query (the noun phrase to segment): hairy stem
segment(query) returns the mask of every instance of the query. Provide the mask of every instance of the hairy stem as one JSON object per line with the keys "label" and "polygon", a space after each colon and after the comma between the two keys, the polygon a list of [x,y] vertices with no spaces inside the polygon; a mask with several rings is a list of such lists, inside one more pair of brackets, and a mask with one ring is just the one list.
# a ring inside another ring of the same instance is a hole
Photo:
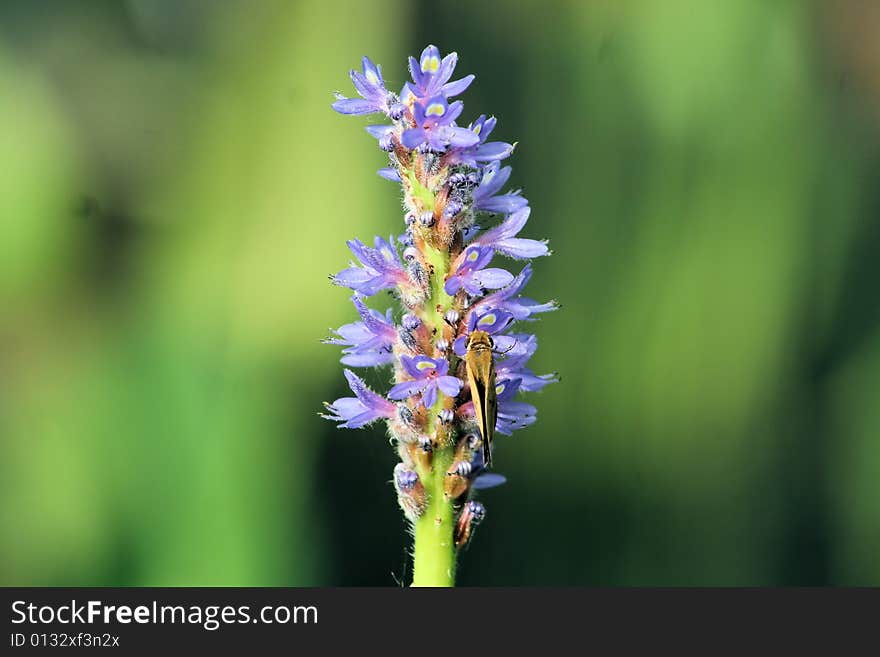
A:
{"label": "hairy stem", "polygon": [[414,563],[413,586],[449,587],[454,586],[456,556],[453,533],[454,528],[452,503],[444,496],[444,479],[446,471],[452,463],[454,448],[450,446],[434,451],[431,470],[419,474],[429,496],[428,507],[414,525]]}
{"label": "hairy stem", "polygon": [[[413,586],[454,587],[456,551],[454,543],[454,517],[452,503],[445,497],[444,484],[445,476],[454,459],[454,444],[446,444],[445,440],[434,440],[435,447],[430,464],[423,468],[419,475],[428,497],[427,507],[414,526],[414,565]],[[452,298],[444,291],[444,283],[449,267],[449,253],[428,246],[424,252],[431,266],[431,295],[426,307],[427,313],[424,319],[437,336],[441,330],[444,314],[451,304]],[[438,413],[442,403],[442,396],[435,407],[429,410],[428,426],[437,426]]]}

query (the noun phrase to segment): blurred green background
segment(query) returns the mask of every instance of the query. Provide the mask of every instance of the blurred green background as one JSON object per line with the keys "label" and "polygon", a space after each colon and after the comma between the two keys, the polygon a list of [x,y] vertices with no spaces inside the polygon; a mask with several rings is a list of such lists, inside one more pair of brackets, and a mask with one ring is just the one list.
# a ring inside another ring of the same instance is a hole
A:
{"label": "blurred green background", "polygon": [[880,584],[880,243],[880,4],[865,2],[647,0],[482,2],[165,0],[30,2],[0,2],[0,583],[7,585],[387,585],[409,580],[408,541],[390,482],[394,457],[381,428],[347,433],[316,417],[322,402],[346,394],[337,348],[319,345],[329,329],[355,317],[346,293],[326,280],[349,261],[344,241],[402,230],[398,190],[375,175],[385,158],[357,120],[330,111],[333,90],[350,90],[346,73],[366,53],[381,63],[393,89],[405,80],[405,57],[431,42],[460,54],[460,72],[478,74],[465,99],[467,121],[484,111],[499,116],[498,138],[518,142],[512,183],[523,186],[533,208],[527,237],[550,237],[556,257],[538,261],[529,297],[560,299],[564,309],[540,321],[536,371],[560,370],[563,382],[534,397],[540,422],[500,443],[498,465],[510,484],[483,494],[489,516],[461,561],[460,584],[711,585]]}

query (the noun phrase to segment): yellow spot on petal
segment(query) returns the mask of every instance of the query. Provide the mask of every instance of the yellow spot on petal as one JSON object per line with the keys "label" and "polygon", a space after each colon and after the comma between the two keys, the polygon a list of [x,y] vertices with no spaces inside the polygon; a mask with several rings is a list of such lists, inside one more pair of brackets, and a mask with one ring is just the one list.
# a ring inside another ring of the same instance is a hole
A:
{"label": "yellow spot on petal", "polygon": [[478,325],[482,326],[494,324],[497,319],[493,312],[484,316],[478,321]]}
{"label": "yellow spot on petal", "polygon": [[479,257],[479,251],[475,249],[471,249],[466,258],[467,260],[472,262],[477,260]]}
{"label": "yellow spot on petal", "polygon": [[419,370],[427,370],[434,369],[435,365],[429,361],[421,361],[415,366]]}
{"label": "yellow spot on petal", "polygon": [[376,73],[372,70],[368,69],[365,74],[366,78],[370,84],[375,86],[379,84],[379,79]]}
{"label": "yellow spot on petal", "polygon": [[439,57],[435,56],[429,56],[422,61],[421,66],[423,72],[430,73],[434,73],[438,70],[440,63]]}
{"label": "yellow spot on petal", "polygon": [[482,124],[476,124],[472,129],[475,134],[479,135],[481,131],[482,127]]}
{"label": "yellow spot on petal", "polygon": [[443,104],[437,103],[433,103],[427,107],[425,112],[426,116],[442,116],[445,112],[445,108]]}

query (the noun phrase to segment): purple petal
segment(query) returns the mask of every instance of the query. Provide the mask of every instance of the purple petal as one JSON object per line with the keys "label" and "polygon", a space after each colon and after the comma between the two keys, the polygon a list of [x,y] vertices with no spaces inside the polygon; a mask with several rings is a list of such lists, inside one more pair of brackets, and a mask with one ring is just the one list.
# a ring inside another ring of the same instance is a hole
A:
{"label": "purple petal", "polygon": [[366,131],[371,135],[377,139],[379,139],[384,136],[388,133],[394,130],[393,126],[381,124],[377,124],[373,125],[369,125],[365,127]]}
{"label": "purple petal", "polygon": [[529,334],[515,334],[508,336],[499,336],[496,339],[496,348],[498,339],[503,338],[507,339],[510,348],[505,350],[508,360],[519,358],[523,358],[527,359],[533,355],[537,348],[537,340],[536,336]]}
{"label": "purple petal", "polygon": [[535,423],[537,411],[533,405],[522,402],[509,401],[498,405],[498,416],[496,424],[496,431],[509,436],[514,430],[520,429]]}
{"label": "purple petal", "polygon": [[524,402],[512,401],[507,401],[499,405],[498,409],[499,415],[503,415],[506,419],[522,419],[536,416],[537,412],[536,408],[532,405]]}
{"label": "purple petal", "polygon": [[448,97],[453,97],[461,94],[468,88],[475,78],[474,74],[470,74],[456,81],[444,84],[440,90]]}
{"label": "purple petal", "polygon": [[479,279],[474,275],[466,275],[461,278],[462,282],[462,286],[467,293],[472,296],[480,296],[484,294],[484,290],[480,283]]}
{"label": "purple petal", "polygon": [[380,111],[370,100],[343,98],[336,101],[330,106],[339,113],[347,115],[360,115],[379,112]]}
{"label": "purple petal", "polygon": [[494,254],[494,250],[490,247],[486,247],[478,245],[471,245],[466,248],[462,257],[461,264],[458,269],[459,273],[466,271],[473,271],[481,269],[488,265]]}
{"label": "purple petal", "polygon": [[559,309],[559,305],[556,301],[552,301],[544,303],[539,303],[531,299],[521,299],[520,304],[528,310],[529,315],[537,313],[549,312],[554,311]]}
{"label": "purple petal", "polygon": [[490,142],[481,145],[471,152],[471,156],[474,160],[481,161],[489,161],[505,159],[513,153],[515,147],[511,144],[503,142]]}
{"label": "purple petal", "polygon": [[366,407],[375,409],[382,412],[393,412],[393,405],[380,395],[370,389],[359,377],[347,369],[343,371],[351,389],[357,397]]}
{"label": "purple petal", "polygon": [[537,240],[522,238],[510,238],[495,243],[495,248],[502,253],[516,259],[528,259],[542,256],[549,255],[549,249],[546,242]]}
{"label": "purple petal", "polygon": [[511,314],[501,310],[495,310],[484,314],[473,320],[476,315],[472,315],[472,323],[471,330],[481,330],[487,332],[492,335],[499,333],[507,328],[513,320],[513,316]]}
{"label": "purple petal", "polygon": [[560,382],[557,374],[534,375],[530,370],[526,370],[521,373],[522,381],[520,389],[525,392],[534,392],[539,391],[549,384]]}
{"label": "purple petal", "polygon": [[428,45],[422,52],[419,58],[418,66],[420,71],[430,74],[434,73],[429,65],[430,60],[437,60],[437,69],[442,62],[439,49],[434,45]]}
{"label": "purple petal", "polygon": [[423,378],[422,373],[417,369],[414,357],[404,354],[401,357],[401,364],[406,372],[411,376],[418,379]]}
{"label": "purple petal", "polygon": [[393,417],[396,411],[394,404],[366,387],[362,380],[349,370],[345,370],[344,373],[352,390],[356,394],[356,398],[347,397],[338,399],[331,404],[324,404],[330,413],[321,415],[325,418],[342,423],[339,428],[358,428],[372,422],[381,417],[388,418]]}
{"label": "purple petal", "polygon": [[473,481],[472,486],[475,490],[483,490],[499,486],[507,482],[506,478],[502,475],[494,473],[485,473],[480,475]]}
{"label": "purple petal", "polygon": [[[481,141],[485,142],[488,137],[494,129],[497,123],[497,118],[493,116],[483,120],[479,133]],[[484,115],[481,115],[481,120]]]}
{"label": "purple petal", "polygon": [[367,341],[373,337],[373,334],[363,322],[356,322],[344,325],[334,331],[338,335],[343,339],[330,338],[326,341],[331,344],[338,344],[349,345],[360,344]]}
{"label": "purple petal", "polygon": [[454,275],[447,279],[444,285],[444,289],[447,294],[452,295],[456,294],[460,290],[462,286],[462,281],[460,276]]}
{"label": "purple petal", "polygon": [[510,378],[512,379],[500,380],[496,385],[496,396],[499,403],[508,401],[513,399],[521,387],[522,379],[518,378]]}
{"label": "purple petal", "polygon": [[517,340],[515,337],[506,335],[499,335],[493,337],[495,348],[499,353],[503,354],[512,350],[517,346]]}
{"label": "purple petal", "polygon": [[499,168],[498,162],[492,162],[486,169],[482,180],[477,190],[481,198],[492,196],[500,190],[508,180],[512,171],[511,166]]}
{"label": "purple petal", "polygon": [[358,267],[352,267],[341,271],[332,278],[332,282],[337,285],[348,287],[352,289],[357,289],[372,280],[372,275]]}
{"label": "purple petal", "polygon": [[426,141],[427,137],[424,129],[420,128],[411,128],[405,131],[404,131],[401,137],[401,143],[407,148],[412,149]]}
{"label": "purple petal", "polygon": [[508,216],[497,226],[487,231],[473,240],[473,244],[480,244],[488,246],[493,246],[497,242],[511,238],[517,235],[526,223],[530,215],[531,209],[527,206],[513,213]]}
{"label": "purple petal", "polygon": [[386,167],[381,169],[377,172],[379,176],[387,180],[394,182],[401,182],[400,176],[398,172],[395,168],[390,167]]}
{"label": "purple petal", "polygon": [[376,251],[380,254],[385,263],[396,265],[394,264],[400,265],[400,260],[396,248],[393,246],[394,242],[394,237],[390,236],[388,240],[378,236],[374,237],[374,243]]}
{"label": "purple petal", "polygon": [[436,372],[440,374],[445,374],[449,364],[443,359],[433,359],[427,356],[421,354],[414,357],[403,355],[401,358],[401,363],[408,374],[417,379],[423,379]]}
{"label": "purple petal", "polygon": [[460,357],[465,357],[467,349],[466,347],[467,341],[467,336],[459,336],[453,343],[453,349],[454,353]]}
{"label": "purple petal", "polygon": [[410,82],[406,82],[403,87],[400,94],[400,100],[402,104],[407,105],[413,102],[417,102],[419,98],[419,92]]}
{"label": "purple petal", "polygon": [[493,308],[498,306],[514,295],[520,292],[530,279],[532,274],[531,264],[526,264],[523,269],[509,286],[491,295],[484,298],[479,304],[478,308]]}
{"label": "purple petal", "polygon": [[381,71],[381,67],[373,63],[369,57],[365,56],[362,59],[362,68],[364,76],[369,82],[370,73],[373,73],[376,77],[378,86],[384,86],[384,82]]}
{"label": "purple petal", "polygon": [[343,418],[350,418],[363,412],[365,407],[356,397],[345,397],[335,400],[332,404],[328,406],[334,413]]}
{"label": "purple petal", "polygon": [[422,87],[426,76],[421,70],[419,61],[413,57],[409,57],[408,62],[410,73],[414,82],[417,86]]}
{"label": "purple petal", "polygon": [[363,97],[371,101],[375,105],[375,101],[380,90],[374,85],[370,84],[362,73],[352,70],[350,74],[351,79],[358,93]]}
{"label": "purple petal", "polygon": [[394,400],[402,400],[412,396],[422,391],[426,385],[425,381],[421,380],[417,380],[415,381],[408,381],[399,383],[392,387],[387,394],[388,398]]}
{"label": "purple petal", "polygon": [[362,413],[354,416],[347,422],[340,427],[344,428],[355,429],[363,427],[380,418],[378,418],[375,414],[368,410],[367,410]]}
{"label": "purple petal", "polygon": [[[443,124],[450,124],[458,118],[462,112],[464,106],[462,101],[455,101],[449,105],[447,110],[443,117]],[[473,132],[465,128],[461,128],[462,131]]]}
{"label": "purple petal", "polygon": [[530,209],[524,209],[505,218],[500,227],[500,235],[503,240],[515,236],[523,229],[527,222],[531,211]]}
{"label": "purple petal", "polygon": [[453,52],[442,59],[440,65],[437,70],[433,75],[431,82],[431,90],[436,93],[436,90],[440,88],[448,82],[457,64],[458,58],[457,53]]}
{"label": "purple petal", "polygon": [[558,302],[552,301],[541,304],[536,301],[522,297],[517,297],[495,305],[508,311],[518,320],[528,319],[535,314],[557,310],[559,307]]}
{"label": "purple petal", "polygon": [[347,366],[356,367],[375,367],[385,365],[392,362],[394,358],[393,352],[389,350],[383,351],[372,351],[361,353],[353,353],[344,355],[339,361]]}
{"label": "purple petal", "polygon": [[517,193],[512,193],[499,196],[494,196],[490,198],[481,200],[474,207],[480,210],[502,214],[512,213],[517,211],[528,205],[528,200]]}
{"label": "purple petal", "polygon": [[447,375],[438,377],[437,381],[437,385],[442,392],[448,396],[453,397],[457,396],[460,391],[463,384],[461,380],[456,377]]}
{"label": "purple petal", "polygon": [[430,408],[436,403],[437,395],[437,385],[435,381],[431,381],[427,387],[423,390],[422,395],[421,402],[426,408]]}
{"label": "purple petal", "polygon": [[505,286],[512,282],[514,278],[513,274],[503,269],[497,268],[488,268],[475,272],[473,278],[481,288],[490,289],[497,289]]}
{"label": "purple petal", "polygon": [[352,299],[357,310],[363,321],[365,328],[373,335],[381,337],[386,341],[391,342],[396,338],[396,330],[394,326],[387,321],[389,313],[383,314],[369,308],[365,305],[356,294]]}
{"label": "purple petal", "polygon": [[479,141],[479,137],[470,130],[463,127],[450,127],[448,126],[444,128],[443,137],[451,146],[458,148],[467,148],[476,145]]}

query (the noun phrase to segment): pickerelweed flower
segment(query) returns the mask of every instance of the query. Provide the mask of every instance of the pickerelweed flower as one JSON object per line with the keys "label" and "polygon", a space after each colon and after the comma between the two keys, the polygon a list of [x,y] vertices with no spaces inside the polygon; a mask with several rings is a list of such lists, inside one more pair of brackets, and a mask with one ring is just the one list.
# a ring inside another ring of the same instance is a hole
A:
{"label": "pickerelweed flower", "polygon": [[[343,114],[382,114],[390,123],[367,126],[367,130],[389,156],[390,165],[378,171],[382,177],[401,184],[404,198],[404,232],[396,238],[375,237],[372,247],[357,239],[347,242],[355,260],[331,279],[334,284],[350,289],[360,320],[340,327],[325,342],[343,347],[342,363],[350,367],[392,367],[394,384],[383,396],[350,370],[344,372],[354,396],[327,403],[324,417],[344,428],[361,428],[382,419],[386,423],[400,458],[392,479],[400,505],[415,534],[413,585],[453,585],[456,552],[469,544],[487,509],[473,497],[476,491],[504,484],[504,476],[487,471],[479,420],[467,372],[468,336],[477,331],[491,344],[494,367],[491,386],[481,389],[497,403],[496,433],[507,434],[536,422],[536,407],[517,399],[520,393],[537,391],[558,380],[555,374],[536,375],[527,365],[537,348],[536,336],[521,331],[524,324],[559,306],[553,301],[539,303],[520,294],[533,274],[529,261],[515,273],[490,264],[499,256],[525,262],[549,254],[546,241],[520,237],[531,213],[527,200],[518,190],[504,191],[512,169],[499,163],[513,153],[516,144],[487,140],[496,127],[496,118],[482,115],[465,127],[457,124],[465,105],[450,99],[464,92],[475,78],[472,74],[451,82],[458,58],[454,52],[443,57],[436,46],[427,46],[419,58],[409,57],[411,79],[398,94],[387,89],[380,67],[364,56],[361,70],[349,72],[359,98],[348,98],[338,93],[332,108]],[[403,307],[400,314],[368,308],[363,299],[390,290]]]}

